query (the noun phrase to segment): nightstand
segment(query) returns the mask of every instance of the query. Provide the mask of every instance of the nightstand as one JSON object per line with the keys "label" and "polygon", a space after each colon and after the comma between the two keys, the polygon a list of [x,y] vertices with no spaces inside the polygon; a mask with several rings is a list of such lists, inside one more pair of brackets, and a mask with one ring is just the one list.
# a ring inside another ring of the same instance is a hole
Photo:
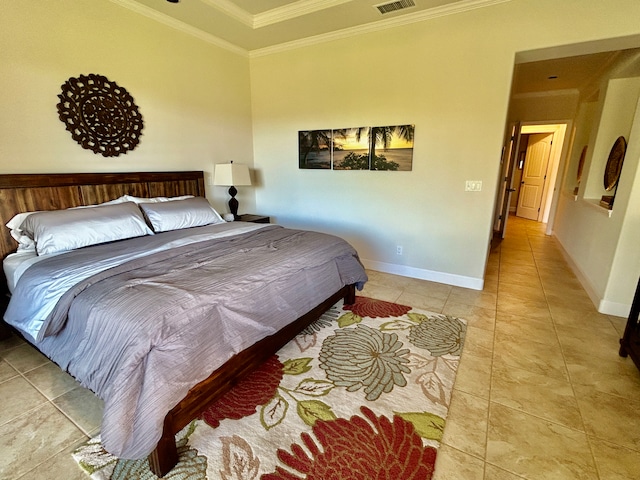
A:
{"label": "nightstand", "polygon": [[8,339],[11,335],[11,328],[1,319],[8,305],[9,299],[8,294],[2,292],[0,295],[0,340]]}
{"label": "nightstand", "polygon": [[242,215],[239,215],[239,221],[249,222],[256,223],[270,223],[270,218],[269,216],[265,216],[250,214],[246,214]]}

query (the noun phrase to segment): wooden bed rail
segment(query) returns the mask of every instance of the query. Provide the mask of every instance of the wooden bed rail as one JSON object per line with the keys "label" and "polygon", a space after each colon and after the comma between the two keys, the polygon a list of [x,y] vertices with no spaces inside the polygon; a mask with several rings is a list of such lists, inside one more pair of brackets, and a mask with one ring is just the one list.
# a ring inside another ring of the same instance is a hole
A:
{"label": "wooden bed rail", "polygon": [[316,320],[340,299],[344,298],[345,304],[355,304],[355,285],[347,285],[307,313],[272,336],[267,337],[233,357],[209,377],[191,389],[185,398],[174,407],[165,417],[163,434],[156,448],[148,458],[151,471],[159,477],[166,475],[178,463],[178,455],[174,435],[200,415],[206,406],[221,397],[249,373],[256,369],[305,328]]}

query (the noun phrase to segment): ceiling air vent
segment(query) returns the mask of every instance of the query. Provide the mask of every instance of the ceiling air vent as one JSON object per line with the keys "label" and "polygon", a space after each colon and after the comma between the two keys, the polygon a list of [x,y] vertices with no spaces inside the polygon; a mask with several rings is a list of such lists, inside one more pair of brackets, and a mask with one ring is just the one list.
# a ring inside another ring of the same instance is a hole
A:
{"label": "ceiling air vent", "polygon": [[415,6],[414,0],[399,0],[388,3],[380,4],[375,6],[381,14],[385,14],[411,7]]}

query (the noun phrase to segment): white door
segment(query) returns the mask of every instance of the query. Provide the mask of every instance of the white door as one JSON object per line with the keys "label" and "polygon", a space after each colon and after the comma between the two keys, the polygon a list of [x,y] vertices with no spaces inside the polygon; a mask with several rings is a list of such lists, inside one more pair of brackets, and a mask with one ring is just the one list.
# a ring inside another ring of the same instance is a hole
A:
{"label": "white door", "polygon": [[533,134],[529,136],[529,141],[526,154],[516,213],[517,216],[533,220],[538,220],[545,184],[553,134]]}

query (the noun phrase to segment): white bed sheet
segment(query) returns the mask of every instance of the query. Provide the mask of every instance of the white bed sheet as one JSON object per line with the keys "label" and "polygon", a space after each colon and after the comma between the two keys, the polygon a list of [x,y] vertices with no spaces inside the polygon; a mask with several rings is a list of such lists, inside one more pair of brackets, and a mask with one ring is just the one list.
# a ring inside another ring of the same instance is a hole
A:
{"label": "white bed sheet", "polygon": [[23,273],[32,265],[43,259],[48,258],[53,255],[48,255],[38,256],[35,251],[22,251],[9,254],[3,261],[3,266],[8,288],[10,293],[14,293],[15,286]]}

